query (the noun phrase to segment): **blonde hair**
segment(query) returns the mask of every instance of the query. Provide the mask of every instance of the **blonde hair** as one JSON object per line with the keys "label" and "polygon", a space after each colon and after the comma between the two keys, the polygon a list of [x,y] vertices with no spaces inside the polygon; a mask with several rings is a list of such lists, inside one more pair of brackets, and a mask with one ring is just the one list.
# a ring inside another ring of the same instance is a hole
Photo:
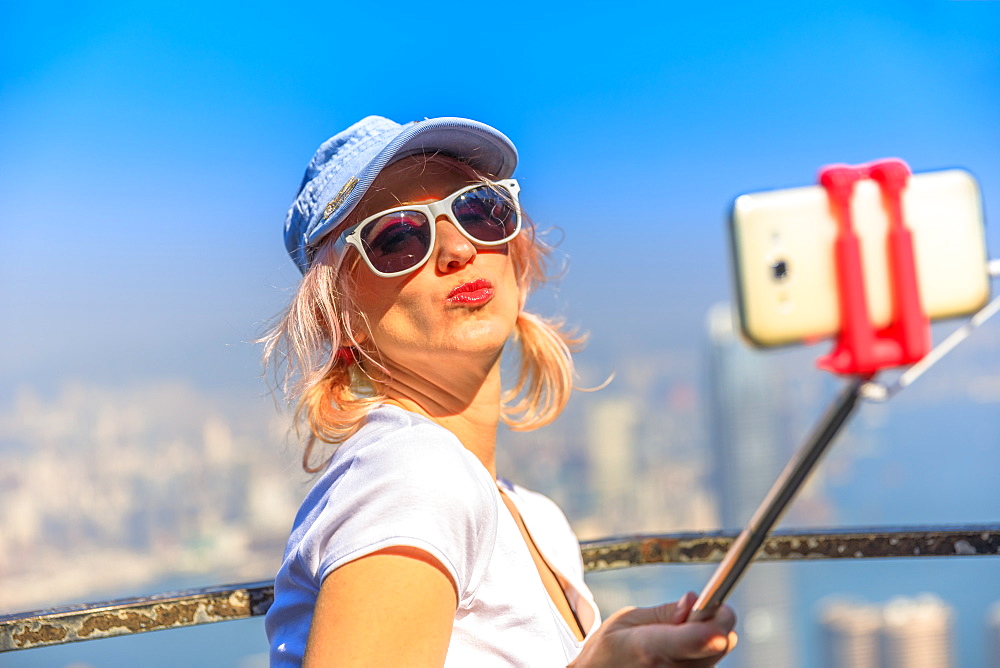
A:
{"label": "blonde hair", "polygon": [[[333,244],[343,229],[357,221],[353,215],[321,243],[290,304],[260,341],[264,343],[263,360],[288,398],[295,401],[294,421],[297,430],[304,424],[309,426],[302,463],[307,472],[321,471],[327,460],[315,465],[310,464],[317,441],[337,445],[355,433],[370,410],[385,400],[384,391],[352,356],[339,353],[344,348],[355,350],[369,363],[387,373],[386,368],[356,341],[354,335],[368,324],[354,302],[353,267],[361,260],[357,254],[339,268]],[[524,217],[520,234],[508,244],[523,306],[517,317],[512,339],[521,350],[516,383],[502,394],[501,420],[515,432],[536,429],[552,422],[565,406],[573,389],[574,367],[572,353],[580,349],[586,338],[566,329],[562,321],[545,319],[522,309],[530,292],[549,278],[546,272],[552,248],[539,238],[531,221]],[[456,160],[429,154],[422,166],[445,159],[453,166]],[[489,179],[462,163],[473,179],[489,183]]]}

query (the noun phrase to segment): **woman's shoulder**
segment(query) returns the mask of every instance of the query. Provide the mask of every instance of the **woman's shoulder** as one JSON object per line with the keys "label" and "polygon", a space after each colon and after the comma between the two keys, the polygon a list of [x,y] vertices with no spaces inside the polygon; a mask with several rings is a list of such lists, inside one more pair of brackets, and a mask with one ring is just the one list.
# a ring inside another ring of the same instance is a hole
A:
{"label": "woman's shoulder", "polygon": [[304,506],[318,508],[331,505],[342,508],[363,504],[388,508],[420,507],[427,511],[446,512],[468,508],[477,513],[495,514],[495,484],[486,469],[451,432],[423,417],[393,406],[379,406],[372,411],[359,431],[337,448],[326,467],[314,484]]}
{"label": "woman's shoulder", "polygon": [[291,554],[317,584],[338,566],[384,548],[402,545],[424,550],[442,564],[465,596],[474,591],[492,551],[497,527],[497,491],[487,471],[450,432],[419,416],[393,407],[380,407],[373,410],[363,427],[339,447],[303,503],[289,542]]}

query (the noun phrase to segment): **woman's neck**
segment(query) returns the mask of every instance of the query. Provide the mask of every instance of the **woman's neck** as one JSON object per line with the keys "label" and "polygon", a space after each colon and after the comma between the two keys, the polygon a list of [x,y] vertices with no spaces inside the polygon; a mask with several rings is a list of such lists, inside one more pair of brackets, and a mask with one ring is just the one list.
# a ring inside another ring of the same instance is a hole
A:
{"label": "woman's neck", "polygon": [[390,367],[391,379],[385,386],[386,402],[425,416],[454,434],[464,446],[477,457],[495,479],[496,473],[495,455],[496,433],[500,417],[501,387],[498,357],[484,372],[467,371],[462,373],[462,365],[441,365],[442,373],[426,373],[426,369],[419,374],[405,368]]}

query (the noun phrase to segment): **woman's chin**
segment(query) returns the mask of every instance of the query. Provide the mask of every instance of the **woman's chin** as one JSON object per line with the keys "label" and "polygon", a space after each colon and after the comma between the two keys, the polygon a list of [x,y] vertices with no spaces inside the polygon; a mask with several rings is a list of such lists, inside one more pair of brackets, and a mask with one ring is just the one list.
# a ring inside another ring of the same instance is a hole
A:
{"label": "woman's chin", "polygon": [[512,333],[513,328],[500,323],[487,321],[471,322],[461,327],[455,328],[448,332],[447,340],[450,346],[457,352],[464,351],[485,354],[500,353]]}

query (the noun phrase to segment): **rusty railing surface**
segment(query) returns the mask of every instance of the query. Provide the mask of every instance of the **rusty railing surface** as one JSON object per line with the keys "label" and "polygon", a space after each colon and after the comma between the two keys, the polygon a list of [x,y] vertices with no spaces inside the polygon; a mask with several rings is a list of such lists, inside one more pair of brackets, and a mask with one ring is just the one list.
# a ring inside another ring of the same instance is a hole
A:
{"label": "rusty railing surface", "polygon": [[[273,601],[273,581],[260,582],[191,590],[0,616],[0,652],[33,648],[79,641],[191,626],[264,615]],[[887,528],[882,527],[805,531],[776,531],[766,539],[755,560],[761,561],[785,561],[838,559],[993,556],[1000,555],[1000,524],[938,527]],[[698,564],[719,562],[738,532],[712,532],[625,536],[583,542],[580,548],[587,573],[642,565],[675,563]]]}

